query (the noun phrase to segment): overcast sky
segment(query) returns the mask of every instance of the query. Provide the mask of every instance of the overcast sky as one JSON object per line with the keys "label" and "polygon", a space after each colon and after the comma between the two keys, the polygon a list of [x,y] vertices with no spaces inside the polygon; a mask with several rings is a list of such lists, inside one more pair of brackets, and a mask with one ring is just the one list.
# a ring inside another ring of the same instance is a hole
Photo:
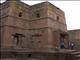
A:
{"label": "overcast sky", "polygon": [[[80,29],[80,1],[48,1],[50,2],[56,6],[58,7],[65,12],[66,21],[67,25],[67,29],[70,30],[76,29]],[[43,1],[22,1],[24,2],[30,5],[31,5],[42,2]],[[2,0],[2,1],[3,1],[4,0]]]}

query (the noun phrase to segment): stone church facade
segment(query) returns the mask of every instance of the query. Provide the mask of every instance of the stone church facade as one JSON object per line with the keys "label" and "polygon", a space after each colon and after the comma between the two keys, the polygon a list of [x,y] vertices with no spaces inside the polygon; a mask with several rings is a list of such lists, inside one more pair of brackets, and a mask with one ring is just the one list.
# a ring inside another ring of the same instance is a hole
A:
{"label": "stone church facade", "polygon": [[0,9],[1,15],[0,19],[1,18],[0,30],[1,30],[1,60],[70,60],[72,59],[76,60],[77,58],[73,57],[75,56],[70,53],[74,50],[68,50],[69,48],[69,37],[67,31],[67,27],[65,19],[65,15],[63,11],[57,7],[50,3],[49,2],[45,2],[37,4],[30,6],[24,3],[19,0],[11,1],[13,0],[7,0],[7,1],[1,4],[0,3],[1,8]]}

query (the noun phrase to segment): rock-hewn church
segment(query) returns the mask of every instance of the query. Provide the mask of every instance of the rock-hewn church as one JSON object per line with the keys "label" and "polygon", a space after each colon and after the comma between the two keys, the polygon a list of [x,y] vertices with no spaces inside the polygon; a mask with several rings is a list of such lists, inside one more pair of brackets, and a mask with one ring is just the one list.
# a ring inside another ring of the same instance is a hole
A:
{"label": "rock-hewn church", "polygon": [[72,53],[76,51],[74,50],[69,49],[69,35],[67,31],[67,27],[65,19],[65,15],[63,11],[59,8],[48,2],[44,2],[40,3],[30,6],[24,3],[19,0],[8,0],[5,2],[0,4],[1,8],[0,7],[1,16],[0,14],[1,21],[0,19],[1,23],[0,26],[1,30],[0,28],[1,38],[1,60],[74,60],[78,59],[76,60],[80,59],[76,57],[77,56]]}

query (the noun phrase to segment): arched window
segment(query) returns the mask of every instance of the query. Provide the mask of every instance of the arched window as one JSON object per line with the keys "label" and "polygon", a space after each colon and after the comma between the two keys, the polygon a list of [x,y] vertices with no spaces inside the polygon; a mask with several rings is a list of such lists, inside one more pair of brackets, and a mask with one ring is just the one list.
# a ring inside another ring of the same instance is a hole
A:
{"label": "arched window", "polygon": [[19,12],[19,17],[22,17],[22,12]]}
{"label": "arched window", "polygon": [[59,21],[59,16],[57,16],[57,20]]}

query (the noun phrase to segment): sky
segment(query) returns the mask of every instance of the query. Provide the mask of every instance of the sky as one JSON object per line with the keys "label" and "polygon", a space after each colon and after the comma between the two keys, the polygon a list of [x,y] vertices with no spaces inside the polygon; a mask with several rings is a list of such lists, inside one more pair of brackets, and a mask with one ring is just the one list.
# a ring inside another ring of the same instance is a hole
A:
{"label": "sky", "polygon": [[[54,5],[58,7],[65,12],[65,15],[67,27],[68,30],[80,29],[80,1],[48,1],[50,2]],[[30,5],[36,4],[44,1],[23,1],[25,0],[21,1]],[[3,1],[5,0],[1,0]]]}

